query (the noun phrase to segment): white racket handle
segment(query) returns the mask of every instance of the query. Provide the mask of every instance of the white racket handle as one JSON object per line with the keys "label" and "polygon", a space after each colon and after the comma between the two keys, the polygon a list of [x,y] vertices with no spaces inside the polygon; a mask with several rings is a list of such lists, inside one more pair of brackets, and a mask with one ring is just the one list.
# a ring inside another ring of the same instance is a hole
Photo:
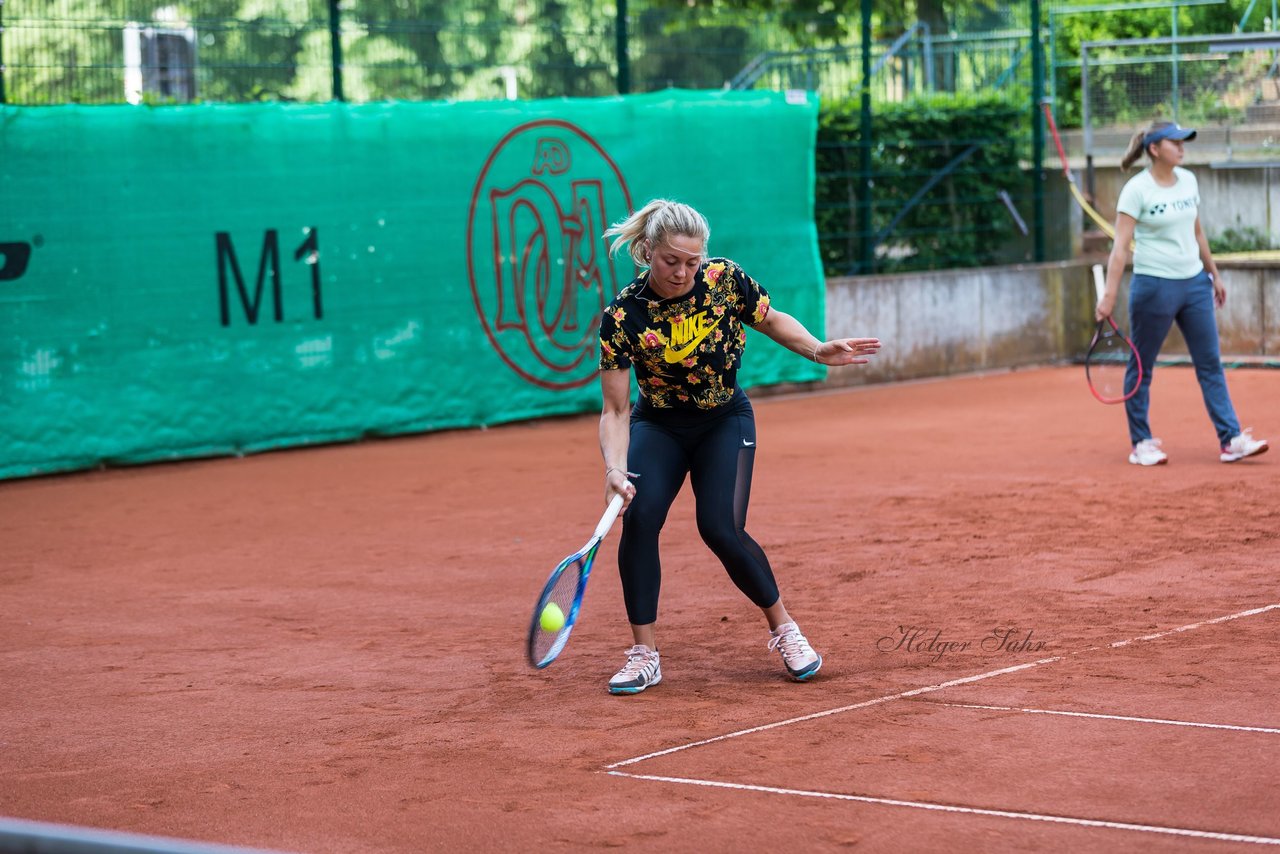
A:
{"label": "white racket handle", "polygon": [[613,525],[621,510],[624,500],[623,494],[615,494],[605,511],[593,535],[592,539],[603,539]]}
{"label": "white racket handle", "polygon": [[1098,301],[1102,300],[1105,294],[1106,287],[1103,266],[1100,264],[1094,264],[1092,267],[1094,282]]}

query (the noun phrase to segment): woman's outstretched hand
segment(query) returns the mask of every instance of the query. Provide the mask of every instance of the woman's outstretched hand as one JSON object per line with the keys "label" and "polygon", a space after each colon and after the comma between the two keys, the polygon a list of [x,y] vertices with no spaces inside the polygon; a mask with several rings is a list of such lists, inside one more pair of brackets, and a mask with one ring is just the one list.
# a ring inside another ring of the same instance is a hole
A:
{"label": "woman's outstretched hand", "polygon": [[876,355],[880,351],[881,343],[878,338],[844,338],[822,342],[814,349],[814,361],[828,366],[840,366],[870,363],[869,357]]}

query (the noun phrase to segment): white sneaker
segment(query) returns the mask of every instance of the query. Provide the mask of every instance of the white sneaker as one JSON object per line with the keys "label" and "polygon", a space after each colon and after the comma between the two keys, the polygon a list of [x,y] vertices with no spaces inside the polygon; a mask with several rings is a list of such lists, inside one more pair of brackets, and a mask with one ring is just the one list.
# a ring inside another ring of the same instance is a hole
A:
{"label": "white sneaker", "polygon": [[636,644],[626,651],[628,658],[624,666],[610,679],[608,691],[612,694],[637,694],[662,681],[659,653],[641,644]]}
{"label": "white sneaker", "polygon": [[1227,463],[1237,461],[1244,458],[1261,454],[1266,452],[1269,446],[1267,440],[1255,440],[1251,435],[1251,428],[1247,428],[1221,448],[1220,461]]}
{"label": "white sneaker", "polygon": [[781,624],[771,632],[771,638],[767,648],[779,650],[788,673],[795,681],[805,681],[818,672],[822,664],[822,657],[813,650],[806,638],[800,631],[795,622]]}
{"label": "white sneaker", "polygon": [[1129,458],[1131,464],[1146,466],[1158,465],[1167,463],[1168,457],[1160,448],[1162,443],[1160,439],[1153,438],[1140,441],[1134,446]]}

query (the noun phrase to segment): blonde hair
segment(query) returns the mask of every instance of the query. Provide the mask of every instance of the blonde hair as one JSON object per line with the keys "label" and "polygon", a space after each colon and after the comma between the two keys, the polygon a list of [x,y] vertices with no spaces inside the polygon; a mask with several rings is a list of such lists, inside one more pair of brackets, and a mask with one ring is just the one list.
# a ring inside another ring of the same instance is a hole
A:
{"label": "blonde hair", "polygon": [[693,208],[685,204],[664,199],[654,199],[647,203],[644,207],[609,227],[604,233],[604,238],[617,237],[610,247],[610,255],[618,255],[626,244],[629,248],[629,254],[638,267],[649,266],[649,254],[672,235],[688,237],[701,241],[704,247],[709,240],[709,225],[704,216]]}
{"label": "blonde hair", "polygon": [[1176,125],[1176,122],[1164,121],[1154,121],[1145,129],[1138,131],[1131,139],[1125,154],[1121,161],[1121,168],[1127,170],[1145,153],[1150,157],[1150,152],[1144,141],[1147,136],[1161,129]]}

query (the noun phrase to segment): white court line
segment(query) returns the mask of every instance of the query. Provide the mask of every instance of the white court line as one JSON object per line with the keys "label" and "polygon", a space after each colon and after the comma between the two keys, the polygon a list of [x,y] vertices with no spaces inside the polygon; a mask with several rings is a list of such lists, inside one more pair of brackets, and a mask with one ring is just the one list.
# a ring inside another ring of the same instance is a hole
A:
{"label": "white court line", "polygon": [[845,706],[738,731],[662,750],[614,763],[605,767],[606,771],[676,752],[792,724],[820,718],[887,702],[919,695],[1008,673],[1027,669],[1059,660],[1063,657],[1059,656],[1001,669],[881,697]]}
{"label": "white court line", "polygon": [[1206,620],[1165,631],[1128,640],[1114,642],[1110,644],[1110,648],[1119,648],[1137,642],[1154,640],[1178,633],[1193,630],[1208,625],[1216,624],[1255,615],[1280,608],[1279,603]]}
{"label": "white court line", "polygon": [[1155,724],[1248,732],[1272,734],[1280,734],[1280,728],[1274,728],[1184,721],[1178,720],[1079,712],[1060,710],[1052,710],[934,701],[919,701],[931,705],[962,708],[1019,712],[1033,714],[1053,715]]}
{"label": "white court line", "polygon": [[610,775],[635,779],[777,794],[830,799],[982,816],[1025,820],[1118,830],[1123,830],[1224,841],[1272,845],[1280,845],[1280,838],[1265,837],[1182,828],[1012,811],[959,806],[885,798],[695,779],[636,774],[618,771],[608,771]]}
{"label": "white court line", "polygon": [[[1065,654],[915,689],[811,714],[746,729],[669,748],[621,761],[605,766],[606,771],[701,746],[793,724],[864,708],[895,700],[931,693],[947,688],[975,682],[1056,662],[1068,657],[1099,650],[1105,648],[1096,646]],[[1117,648],[1136,642],[1154,640],[1205,626],[1256,615],[1280,608],[1280,602],[1270,605],[1205,620],[1166,631],[1109,644],[1107,648]]]}

